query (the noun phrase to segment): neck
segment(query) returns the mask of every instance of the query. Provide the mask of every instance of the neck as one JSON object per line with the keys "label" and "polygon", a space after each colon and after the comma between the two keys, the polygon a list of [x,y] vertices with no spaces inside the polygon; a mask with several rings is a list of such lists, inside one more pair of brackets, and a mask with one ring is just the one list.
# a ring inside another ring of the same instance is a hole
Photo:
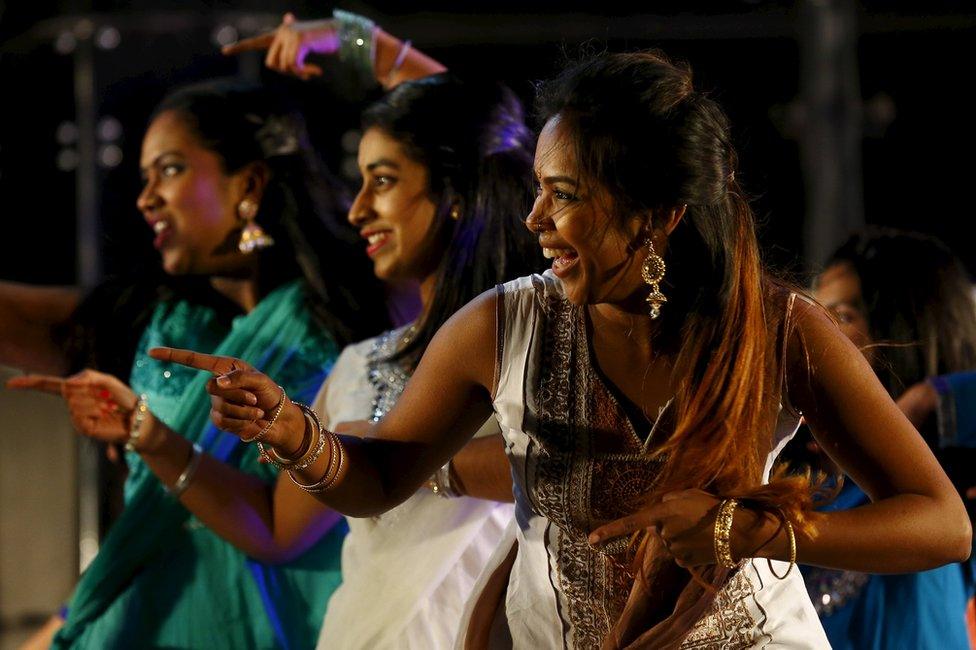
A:
{"label": "neck", "polygon": [[640,305],[601,303],[592,305],[590,309],[591,319],[594,323],[597,335],[607,339],[620,340],[629,347],[634,346],[643,353],[651,354],[653,338],[658,329],[658,322],[649,316],[647,307],[642,300]]}
{"label": "neck", "polygon": [[219,293],[241,307],[244,312],[248,313],[254,309],[261,299],[256,278],[238,278],[219,276],[212,276],[210,280],[211,286]]}
{"label": "neck", "polygon": [[419,282],[419,289],[421,304],[421,312],[418,318],[418,322],[422,322],[426,317],[432,304],[435,292],[437,280],[437,273],[432,273]]}

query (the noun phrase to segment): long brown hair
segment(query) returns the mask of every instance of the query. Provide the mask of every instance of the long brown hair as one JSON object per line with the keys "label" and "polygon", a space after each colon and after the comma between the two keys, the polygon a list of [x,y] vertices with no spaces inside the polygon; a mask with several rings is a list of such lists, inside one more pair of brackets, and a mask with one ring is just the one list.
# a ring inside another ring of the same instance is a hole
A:
{"label": "long brown hair", "polygon": [[[543,119],[559,116],[575,146],[582,177],[607,190],[620,223],[639,214],[659,215],[687,205],[685,216],[669,237],[665,258],[669,269],[662,289],[668,296],[654,344],[675,358],[674,375],[678,380],[674,403],[674,432],[656,451],[663,464],[660,477],[648,499],[653,500],[670,491],[697,487],[724,496],[751,497],[756,505],[775,509],[800,525],[810,504],[809,482],[802,478],[783,479],[762,487],[762,473],[781,401],[788,290],[765,274],[756,237],[753,214],[736,177],[736,157],[726,115],[712,99],[694,90],[690,67],[674,63],[657,50],[623,54],[602,53],[570,68],[540,88],[538,105]],[[668,613],[688,577],[676,580],[671,558],[647,536],[638,547],[639,560],[658,594],[667,592],[666,583],[673,583],[671,597],[657,595],[657,619]],[[702,582],[718,585],[726,573],[711,569],[698,574]],[[684,625],[671,624],[668,637],[676,635]]]}

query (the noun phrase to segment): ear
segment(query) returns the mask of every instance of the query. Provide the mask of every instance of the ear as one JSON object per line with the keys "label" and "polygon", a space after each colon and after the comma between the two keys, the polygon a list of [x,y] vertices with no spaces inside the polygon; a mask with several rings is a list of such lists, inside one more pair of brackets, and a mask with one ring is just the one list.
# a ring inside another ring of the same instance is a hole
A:
{"label": "ear", "polygon": [[666,213],[666,218],[663,223],[659,223],[659,228],[663,230],[666,236],[670,235],[685,216],[687,209],[687,204],[682,204],[672,208]]}
{"label": "ear", "polygon": [[234,174],[234,194],[238,203],[246,198],[259,205],[272,174],[271,170],[265,162],[257,161],[247,165]]}

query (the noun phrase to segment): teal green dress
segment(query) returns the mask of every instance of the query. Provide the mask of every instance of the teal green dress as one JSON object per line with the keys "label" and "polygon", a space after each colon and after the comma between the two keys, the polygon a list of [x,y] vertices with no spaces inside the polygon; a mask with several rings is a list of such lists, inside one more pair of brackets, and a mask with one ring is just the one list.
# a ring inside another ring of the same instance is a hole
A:
{"label": "teal green dress", "polygon": [[[126,509],[108,534],[99,553],[82,578],[70,602],[66,623],[54,640],[55,648],[314,648],[328,600],[340,581],[340,549],[346,528],[340,523],[302,556],[290,563],[272,566],[256,562],[208,529],[166,491],[136,453],[127,455],[130,471],[125,488]],[[210,375],[148,358],[144,352],[154,346],[182,347],[242,358],[277,380],[294,400],[311,401],[337,356],[336,342],[314,324],[305,306],[303,286],[297,281],[278,288],[248,314],[235,318],[230,330],[218,323],[214,310],[184,302],[159,304],[142,338],[129,382],[135,391],[147,394],[151,410],[165,423],[219,459],[270,484],[276,480],[275,468],[258,462],[257,448],[214,428],[209,421],[209,397],[203,387]]]}

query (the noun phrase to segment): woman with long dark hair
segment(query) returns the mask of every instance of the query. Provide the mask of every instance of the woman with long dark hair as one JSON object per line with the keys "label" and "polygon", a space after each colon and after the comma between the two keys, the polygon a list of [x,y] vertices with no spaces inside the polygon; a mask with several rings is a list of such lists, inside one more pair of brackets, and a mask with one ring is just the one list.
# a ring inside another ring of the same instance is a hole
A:
{"label": "woman with long dark hair", "polygon": [[[890,395],[917,426],[957,486],[963,490],[976,484],[975,455],[976,433],[969,424],[976,415],[970,401],[959,391],[972,389],[976,360],[976,305],[971,284],[962,265],[948,247],[933,237],[888,229],[874,228],[853,235],[835,251],[815,283],[816,297],[836,316],[840,329],[861,349]],[[953,564],[919,573],[880,575],[815,568],[804,571],[812,599],[834,648],[968,648],[964,611],[972,590],[972,574],[970,565]],[[856,485],[847,480],[830,508],[843,509],[865,504],[869,497]]]}
{"label": "woman with long dark hair", "polygon": [[[130,336],[136,340],[125,374],[86,369],[68,378],[33,375],[11,379],[8,387],[45,390],[65,396],[75,427],[84,435],[126,448],[125,508],[76,588],[54,642],[57,647],[161,646],[174,647],[311,647],[329,595],[339,581],[339,550],[345,529],[329,509],[305,507],[310,501],[287,479],[259,461],[255,450],[209,425],[202,378],[179,367],[144,357],[147,349],[168,342],[244,357],[296,393],[312,397],[344,344],[374,333],[386,325],[382,287],[369,275],[367,259],[352,245],[356,236],[337,221],[345,202],[312,151],[301,115],[263,88],[225,79],[188,86],[169,94],[154,111],[144,139],[140,163],[145,184],[136,204],[154,235],[166,277],[158,287],[142,286],[107,302],[105,289],[78,309],[74,347],[82,359],[103,369],[122,367]],[[348,270],[349,278],[323,270],[326,260]],[[116,321],[126,314],[139,314],[122,325]]]}
{"label": "woman with long dark hair", "polygon": [[[709,645],[741,649],[762,643],[819,648],[828,645],[794,562],[871,571],[912,571],[968,557],[972,530],[961,501],[924,442],[827,314],[769,280],[760,262],[751,211],[740,190],[727,119],[714,101],[693,89],[689,70],[654,52],[600,55],[574,66],[540,89],[542,128],[535,155],[537,196],[526,223],[553,264],[551,272],[510,282],[483,294],[440,326],[395,407],[360,439],[304,426],[302,410],[287,401],[263,442],[278,454],[294,454],[306,438],[324,449],[306,467],[291,466],[291,475],[326,503],[349,516],[374,516],[398,506],[463,446],[493,411],[506,439],[516,502],[517,548],[499,554],[461,634],[464,647],[691,647]],[[814,514],[808,480],[769,475],[779,449],[797,428],[801,412],[821,443],[875,501],[844,513]],[[281,391],[261,373],[226,357],[161,348],[149,354],[216,373],[208,387],[219,426],[247,439],[265,425],[234,416],[245,391],[264,409],[281,401]]]}

